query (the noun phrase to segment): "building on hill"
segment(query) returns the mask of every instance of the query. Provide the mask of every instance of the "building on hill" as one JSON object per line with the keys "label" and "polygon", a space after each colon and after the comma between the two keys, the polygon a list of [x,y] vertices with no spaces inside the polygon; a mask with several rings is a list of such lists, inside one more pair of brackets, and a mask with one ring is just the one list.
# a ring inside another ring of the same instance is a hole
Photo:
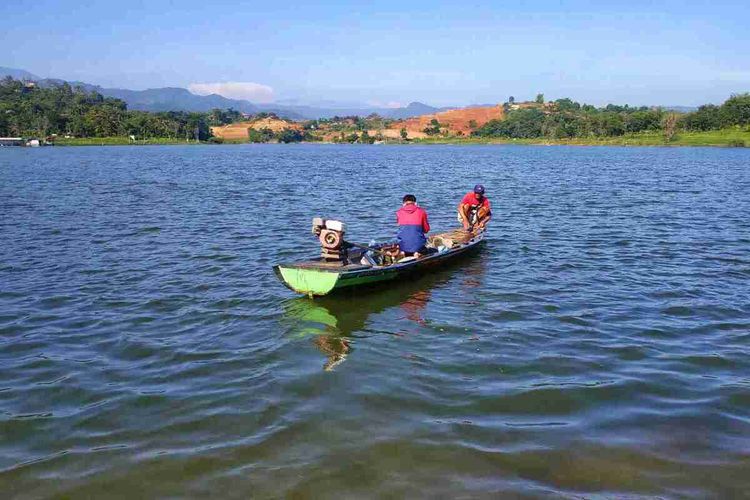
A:
{"label": "building on hill", "polygon": [[527,102],[515,103],[509,104],[508,109],[510,110],[527,109],[531,109],[535,108],[545,110],[543,111],[551,110],[555,106],[554,102],[550,101],[542,103],[538,103],[534,101],[525,101]]}
{"label": "building on hill", "polygon": [[31,81],[24,81],[23,86],[21,90],[22,93],[26,93],[31,92],[37,88],[37,84],[35,82]]}

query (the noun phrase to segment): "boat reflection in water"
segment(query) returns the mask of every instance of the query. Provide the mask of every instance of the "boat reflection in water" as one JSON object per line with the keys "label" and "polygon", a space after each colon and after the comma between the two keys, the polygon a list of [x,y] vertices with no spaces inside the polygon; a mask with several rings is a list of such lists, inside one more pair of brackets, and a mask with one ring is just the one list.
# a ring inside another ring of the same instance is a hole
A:
{"label": "boat reflection in water", "polygon": [[314,299],[303,297],[288,300],[283,303],[283,321],[287,335],[297,339],[312,338],[314,344],[327,358],[323,367],[328,372],[344,361],[353,349],[352,341],[355,333],[365,330],[369,317],[397,306],[403,312],[403,317],[420,325],[425,325],[424,312],[432,297],[432,290],[460,277],[454,286],[461,287],[479,287],[484,270],[481,260],[481,255],[462,258],[463,264],[451,265],[433,274],[399,283],[382,284],[364,294],[355,293],[346,295],[321,297]]}

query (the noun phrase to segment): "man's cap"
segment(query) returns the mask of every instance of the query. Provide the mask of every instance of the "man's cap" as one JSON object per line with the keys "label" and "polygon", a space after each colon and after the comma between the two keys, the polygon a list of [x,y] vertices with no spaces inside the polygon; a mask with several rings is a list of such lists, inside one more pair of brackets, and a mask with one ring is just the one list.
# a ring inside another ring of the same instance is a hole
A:
{"label": "man's cap", "polygon": [[485,190],[484,186],[480,184],[476,184],[474,188],[474,193],[479,194],[484,194]]}

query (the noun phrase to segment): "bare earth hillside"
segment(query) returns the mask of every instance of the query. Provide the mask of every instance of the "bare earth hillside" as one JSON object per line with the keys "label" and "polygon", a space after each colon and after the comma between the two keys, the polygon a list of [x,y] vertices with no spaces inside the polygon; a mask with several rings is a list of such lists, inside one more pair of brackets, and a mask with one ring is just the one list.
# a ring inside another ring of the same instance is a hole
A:
{"label": "bare earth hillside", "polygon": [[442,129],[448,131],[450,135],[455,135],[460,132],[463,135],[468,135],[472,132],[471,121],[475,122],[476,127],[479,127],[493,119],[502,119],[504,115],[503,107],[499,106],[469,108],[450,110],[433,114],[411,118],[397,122],[390,128],[398,131],[402,128],[406,128],[410,138],[415,138],[424,137],[423,129],[429,127],[432,119],[437,119],[440,124]]}
{"label": "bare earth hillside", "polygon": [[211,127],[213,135],[225,140],[248,140],[248,129],[260,130],[266,128],[275,132],[279,132],[285,129],[292,129],[301,130],[302,126],[298,123],[290,122],[283,120],[269,117],[261,119],[235,123],[223,126]]}
{"label": "bare earth hillside", "polygon": [[[431,126],[431,121],[437,119],[440,125],[440,135],[455,136],[468,136],[475,128],[480,127],[492,119],[501,119],[505,116],[502,106],[486,106],[450,110],[391,122],[388,128],[370,129],[366,132],[372,137],[401,140],[401,129],[406,129],[408,139],[419,139],[429,137],[423,130]],[[213,135],[224,140],[235,141],[247,141],[249,129],[269,129],[277,134],[285,129],[302,130],[303,124],[299,122],[292,122],[273,117],[255,119],[211,128]],[[319,140],[334,142],[340,140],[353,133],[359,133],[355,127],[355,119],[344,119],[338,128],[332,129],[330,124],[320,126],[313,132]]]}

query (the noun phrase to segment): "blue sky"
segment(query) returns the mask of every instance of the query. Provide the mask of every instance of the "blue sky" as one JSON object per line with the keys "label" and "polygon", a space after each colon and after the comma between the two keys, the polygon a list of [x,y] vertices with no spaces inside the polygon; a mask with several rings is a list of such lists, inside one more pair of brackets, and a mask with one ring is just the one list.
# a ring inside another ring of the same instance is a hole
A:
{"label": "blue sky", "polygon": [[430,1],[310,2],[274,1],[257,2],[132,0],[127,2],[22,0],[5,6],[0,21],[0,65],[24,69],[39,75],[84,81],[104,86],[139,89],[167,86],[213,85],[192,88],[224,89],[256,100],[364,102],[395,105],[416,100],[439,106],[502,102],[511,94],[519,101],[543,92],[547,98],[569,97],[595,104],[611,103],[689,105],[722,101],[734,92],[750,91],[750,2],[624,1],[450,2]]}

